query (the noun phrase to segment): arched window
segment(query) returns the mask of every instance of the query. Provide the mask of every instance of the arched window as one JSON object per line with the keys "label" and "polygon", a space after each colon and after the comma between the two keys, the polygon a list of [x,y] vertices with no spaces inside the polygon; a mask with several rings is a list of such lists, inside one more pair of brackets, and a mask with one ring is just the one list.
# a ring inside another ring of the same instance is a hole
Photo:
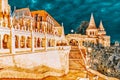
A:
{"label": "arched window", "polygon": [[42,47],[45,47],[46,43],[45,42],[45,38],[42,38]]}
{"label": "arched window", "polygon": [[21,48],[25,48],[25,37],[23,36],[21,36],[20,42],[20,46]]}
{"label": "arched window", "polygon": [[31,48],[31,37],[27,37],[26,44],[27,48]]}
{"label": "arched window", "polygon": [[51,46],[50,39],[48,41],[48,47],[50,47]]}
{"label": "arched window", "polygon": [[19,43],[19,38],[16,34],[15,36],[15,48],[18,48],[19,46],[18,41]]}
{"label": "arched window", "polygon": [[52,41],[52,46],[56,45],[55,44],[55,40]]}
{"label": "arched window", "polygon": [[61,46],[61,41],[57,41],[56,47],[57,46]]}
{"label": "arched window", "polygon": [[54,45],[54,40],[52,38],[50,41],[51,47],[55,46]]}
{"label": "arched window", "polygon": [[37,41],[37,47],[40,47],[40,38],[38,38]]}
{"label": "arched window", "polygon": [[36,36],[34,39],[34,46],[36,49]]}
{"label": "arched window", "polygon": [[10,46],[9,39],[9,35],[5,34],[3,37],[3,47],[4,49],[8,49]]}
{"label": "arched window", "polygon": [[90,35],[92,35],[92,32],[90,32]]}

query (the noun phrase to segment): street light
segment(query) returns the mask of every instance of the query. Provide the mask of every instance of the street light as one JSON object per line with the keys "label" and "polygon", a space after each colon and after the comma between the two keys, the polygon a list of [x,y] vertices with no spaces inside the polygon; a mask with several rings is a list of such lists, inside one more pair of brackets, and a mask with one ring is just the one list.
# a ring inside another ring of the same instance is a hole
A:
{"label": "street light", "polygon": [[72,29],[71,32],[72,33],[75,31]]}

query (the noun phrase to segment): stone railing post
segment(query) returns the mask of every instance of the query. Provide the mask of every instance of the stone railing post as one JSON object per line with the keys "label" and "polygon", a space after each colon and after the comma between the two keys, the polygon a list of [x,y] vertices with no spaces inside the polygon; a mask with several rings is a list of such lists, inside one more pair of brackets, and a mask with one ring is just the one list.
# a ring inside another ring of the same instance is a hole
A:
{"label": "stone railing post", "polygon": [[15,32],[14,34],[14,28],[11,28],[10,35],[10,39],[11,37],[10,42],[11,40],[10,47],[10,53],[15,54],[15,34],[14,36]]}

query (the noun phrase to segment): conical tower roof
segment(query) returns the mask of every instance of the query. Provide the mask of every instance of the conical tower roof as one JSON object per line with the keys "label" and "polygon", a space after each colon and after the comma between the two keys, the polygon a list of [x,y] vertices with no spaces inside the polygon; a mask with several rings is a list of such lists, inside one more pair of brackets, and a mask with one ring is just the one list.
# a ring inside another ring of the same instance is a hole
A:
{"label": "conical tower roof", "polygon": [[97,29],[96,26],[93,15],[93,14],[92,12],[91,16],[88,28],[86,29]]}
{"label": "conical tower roof", "polygon": [[100,21],[99,30],[103,30],[104,31],[105,30],[103,26],[102,21]]}

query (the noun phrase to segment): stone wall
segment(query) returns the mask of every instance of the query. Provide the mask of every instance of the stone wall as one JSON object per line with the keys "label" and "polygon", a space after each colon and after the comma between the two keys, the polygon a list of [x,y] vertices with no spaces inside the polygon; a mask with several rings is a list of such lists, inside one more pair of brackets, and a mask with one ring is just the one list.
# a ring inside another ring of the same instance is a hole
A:
{"label": "stone wall", "polygon": [[10,66],[14,66],[13,60],[13,56],[0,56],[0,68],[4,68]]}
{"label": "stone wall", "polygon": [[6,55],[0,56],[0,68],[11,67],[11,66],[16,67],[22,68],[25,69],[31,69],[35,67],[44,65],[51,68],[59,70],[64,71],[64,74],[67,74],[69,70],[69,51],[71,50],[51,50],[49,51],[43,52],[33,53],[17,54]]}

